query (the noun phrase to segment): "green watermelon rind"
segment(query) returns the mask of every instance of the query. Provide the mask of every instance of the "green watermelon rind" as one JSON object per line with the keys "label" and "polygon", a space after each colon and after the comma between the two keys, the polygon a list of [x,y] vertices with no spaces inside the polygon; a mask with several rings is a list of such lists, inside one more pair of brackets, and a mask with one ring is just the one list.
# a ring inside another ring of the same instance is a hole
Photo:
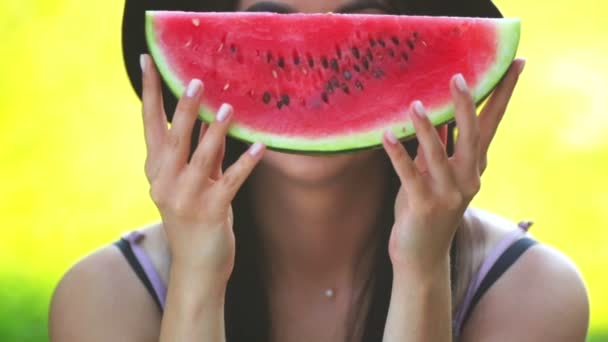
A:
{"label": "green watermelon rind", "polygon": [[[259,141],[265,144],[269,149],[294,153],[315,154],[341,153],[376,148],[382,145],[382,137],[386,129],[392,130],[401,141],[415,137],[415,128],[407,116],[408,104],[401,114],[405,121],[370,129],[365,132],[354,132],[350,134],[341,133],[335,136],[321,137],[288,137],[265,132],[260,132],[237,123],[232,123],[227,135],[248,143]],[[497,59],[484,75],[479,76],[481,82],[473,87],[471,91],[474,101],[479,104],[488,96],[504,76],[516,54],[520,36],[520,20],[516,18],[494,19],[497,23]],[[146,11],[146,37],[149,50],[161,75],[165,80],[169,88],[176,97],[180,98],[185,91],[186,86],[171,70],[156,40],[154,25],[154,11]],[[454,121],[454,108],[451,103],[439,108],[427,108],[428,115],[432,123],[436,126]],[[209,123],[214,121],[215,115],[213,109],[201,104],[199,111],[199,115],[202,120]]]}

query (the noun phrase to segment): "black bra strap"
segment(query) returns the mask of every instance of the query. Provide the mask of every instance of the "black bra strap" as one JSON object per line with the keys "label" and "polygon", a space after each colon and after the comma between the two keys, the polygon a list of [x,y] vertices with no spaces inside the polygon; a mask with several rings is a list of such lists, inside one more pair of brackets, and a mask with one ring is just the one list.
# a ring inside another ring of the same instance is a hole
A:
{"label": "black bra strap", "polygon": [[523,237],[511,245],[499,258],[489,271],[481,283],[479,288],[473,297],[468,310],[465,314],[462,325],[463,327],[469,318],[475,307],[484,295],[489,289],[502,275],[508,268],[514,264],[525,251],[537,243],[535,240],[527,237]]}
{"label": "black bra strap", "polygon": [[161,303],[155,292],[152,284],[145,272],[139,261],[134,254],[130,244],[126,239],[122,238],[114,243],[121,251],[130,265],[132,269],[143,284],[154,300],[162,313],[162,308]]}

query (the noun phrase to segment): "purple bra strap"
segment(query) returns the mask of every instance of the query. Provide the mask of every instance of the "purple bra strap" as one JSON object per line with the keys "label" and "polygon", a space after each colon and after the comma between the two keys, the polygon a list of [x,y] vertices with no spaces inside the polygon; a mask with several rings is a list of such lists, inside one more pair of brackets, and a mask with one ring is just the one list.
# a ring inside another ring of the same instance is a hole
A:
{"label": "purple bra strap", "polygon": [[464,298],[457,309],[453,321],[453,329],[457,337],[460,333],[465,315],[469,310],[473,297],[478,290],[483,280],[501,255],[514,243],[522,237],[525,236],[527,231],[532,224],[531,222],[523,221],[518,224],[519,229],[517,229],[509,233],[496,244],[492,249],[469,284]]}
{"label": "purple bra strap", "polygon": [[162,308],[165,308],[166,292],[166,288],[155,267],[150,258],[145,251],[139,244],[140,240],[145,237],[144,234],[138,231],[131,231],[122,237],[130,243],[133,253],[141,265],[146,275],[151,283]]}

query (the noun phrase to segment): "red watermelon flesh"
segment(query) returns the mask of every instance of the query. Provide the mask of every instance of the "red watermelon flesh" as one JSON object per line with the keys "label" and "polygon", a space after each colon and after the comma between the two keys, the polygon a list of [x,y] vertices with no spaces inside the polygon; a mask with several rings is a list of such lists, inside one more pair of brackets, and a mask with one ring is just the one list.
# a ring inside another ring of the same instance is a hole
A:
{"label": "red watermelon flesh", "polygon": [[516,19],[504,19],[338,14],[204,13],[161,11],[148,11],[146,25],[148,44],[152,55],[163,77],[177,97],[182,95],[191,78],[199,78],[206,84],[199,115],[206,121],[212,121],[214,112],[226,101],[236,109],[229,135],[248,142],[261,141],[271,148],[305,153],[355,150],[381,145],[383,131],[390,127],[399,138],[406,139],[415,133],[407,112],[412,100],[422,100],[433,123],[438,125],[454,119],[448,81],[457,73],[463,73],[477,102],[483,100],[504,75],[515,55],[519,40],[520,22]]}

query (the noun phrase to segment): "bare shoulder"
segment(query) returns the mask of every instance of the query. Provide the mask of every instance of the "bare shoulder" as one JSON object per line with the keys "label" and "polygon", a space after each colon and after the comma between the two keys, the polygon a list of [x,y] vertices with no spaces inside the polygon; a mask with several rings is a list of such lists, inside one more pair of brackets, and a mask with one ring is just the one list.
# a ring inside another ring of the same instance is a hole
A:
{"label": "bare shoulder", "polygon": [[51,341],[69,342],[74,341],[155,341],[159,337],[160,313],[155,303],[129,265],[119,249],[111,245],[99,249],[78,262],[62,277],[53,294],[49,316],[49,335]]}
{"label": "bare shoulder", "polygon": [[[569,341],[584,341],[587,333],[589,314],[589,304],[586,289],[580,273],[574,263],[565,255],[556,249],[541,243],[530,248],[502,275],[483,297],[473,312],[469,321],[463,331],[462,341],[474,342],[479,341],[550,341],[554,342]],[[494,238],[504,237],[504,231],[510,231],[514,223],[483,211],[477,210],[474,214],[489,235]]]}
{"label": "bare shoulder", "polygon": [[466,222],[472,229],[480,231],[483,236],[483,246],[485,254],[493,247],[504,237],[514,230],[519,229],[517,223],[497,214],[479,208],[469,207],[464,214],[464,219]]}

